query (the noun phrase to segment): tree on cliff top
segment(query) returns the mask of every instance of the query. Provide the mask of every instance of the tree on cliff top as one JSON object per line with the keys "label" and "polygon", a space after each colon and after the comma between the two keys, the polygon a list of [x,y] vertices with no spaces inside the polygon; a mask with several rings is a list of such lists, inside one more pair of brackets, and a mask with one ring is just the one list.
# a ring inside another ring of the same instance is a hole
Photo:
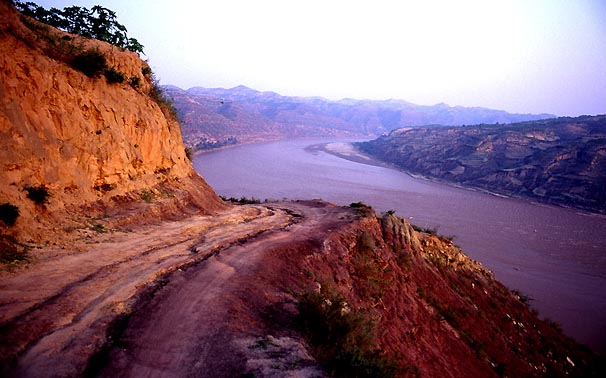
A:
{"label": "tree on cliff top", "polygon": [[88,38],[92,38],[104,41],[116,46],[138,53],[143,53],[143,46],[134,38],[128,38],[126,27],[117,21],[115,12],[111,10],[98,5],[92,7],[90,10],[85,7],[73,6],[66,7],[62,10],[55,8],[46,9],[33,2],[28,2],[14,1],[15,5],[20,12],[37,20],[72,34],[77,34]]}

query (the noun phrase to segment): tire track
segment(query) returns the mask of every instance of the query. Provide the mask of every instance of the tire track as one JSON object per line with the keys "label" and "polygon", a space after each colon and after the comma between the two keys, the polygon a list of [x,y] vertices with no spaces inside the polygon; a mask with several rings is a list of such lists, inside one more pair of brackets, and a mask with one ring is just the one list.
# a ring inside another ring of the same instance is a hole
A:
{"label": "tire track", "polygon": [[[29,299],[29,306],[24,305],[24,300],[15,299],[20,294],[16,290],[4,292],[0,298],[1,308],[13,311],[13,317],[6,317],[0,330],[0,357],[3,373],[19,376],[36,376],[43,371],[71,375],[82,370],[89,355],[102,343],[106,327],[112,319],[128,311],[129,301],[139,292],[165,274],[209,258],[224,249],[271,229],[287,225],[291,219],[289,215],[259,206],[255,207],[236,207],[218,222],[199,217],[167,224],[163,227],[148,227],[129,234],[117,236],[118,241],[110,241],[91,246],[91,250],[77,256],[69,255],[32,267],[28,274],[0,278],[0,288],[27,284],[28,278],[41,277],[36,284],[44,286],[44,273],[63,263],[67,263],[61,282],[52,282],[58,275],[53,275],[46,281],[55,291]],[[86,261],[85,273],[69,275],[80,268],[77,262]],[[191,250],[194,246],[200,253],[194,254]],[[15,312],[14,306],[24,308]]]}

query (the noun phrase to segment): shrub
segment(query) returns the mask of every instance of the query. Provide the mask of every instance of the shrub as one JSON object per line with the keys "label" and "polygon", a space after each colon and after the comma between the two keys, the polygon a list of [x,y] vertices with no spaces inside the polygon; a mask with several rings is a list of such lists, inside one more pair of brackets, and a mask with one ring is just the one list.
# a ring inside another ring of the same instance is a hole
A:
{"label": "shrub", "polygon": [[[150,69],[149,71],[149,75],[151,79],[151,87],[148,94],[160,107],[162,111],[167,118],[172,118],[177,121],[179,121],[177,109],[174,106],[172,99],[169,97],[167,97],[160,85],[159,81]],[[142,72],[146,69],[150,67],[143,67]]]}
{"label": "shrub", "polygon": [[129,78],[129,81],[128,81],[131,86],[131,87],[135,88],[139,88],[141,83],[141,81],[140,77],[136,76],[133,76]]}
{"label": "shrub", "polygon": [[166,96],[163,91],[158,81],[154,77],[152,84],[149,94],[152,99],[160,106],[163,112],[167,115],[166,112],[174,119],[178,119],[178,113],[171,99]]}
{"label": "shrub", "polygon": [[414,231],[425,233],[438,238],[442,241],[446,243],[452,243],[456,236],[452,235],[448,235],[438,234],[438,228],[437,226],[432,228],[426,227],[422,227],[412,224],[411,225]]}
{"label": "shrub", "polygon": [[362,216],[366,216],[371,215],[373,211],[372,207],[360,201],[359,202],[355,202],[350,204],[350,208],[354,209],[355,210],[357,215]]}
{"label": "shrub", "polygon": [[421,232],[436,236],[437,234],[437,227],[432,228],[426,227],[421,227],[414,224],[411,224],[412,227],[414,231]]}
{"label": "shrub", "polygon": [[19,210],[17,206],[9,203],[5,203],[0,206],[0,220],[9,226],[13,226],[15,224],[16,220],[20,214],[19,215]]}
{"label": "shrub", "polygon": [[7,265],[10,267],[15,265],[29,261],[29,257],[27,254],[30,248],[26,246],[19,243],[12,237],[4,235],[0,235],[0,264]]}
{"label": "shrub", "polygon": [[154,201],[156,197],[153,191],[149,190],[145,190],[141,192],[140,197],[143,200],[148,203],[150,203]]}
{"label": "shrub", "polygon": [[106,69],[105,68],[104,74],[109,84],[116,83],[123,83],[125,80],[125,74],[117,70],[113,67],[110,68]]}
{"label": "shrub", "polygon": [[105,56],[97,50],[87,50],[82,53],[77,55],[73,60],[72,65],[75,69],[79,70],[89,77],[98,77],[103,70],[107,69],[107,64]]}
{"label": "shrub", "polygon": [[192,161],[194,153],[193,149],[191,147],[187,146],[186,148],[185,146],[185,153],[187,157],[190,161]]}
{"label": "shrub", "polygon": [[50,196],[48,189],[45,185],[40,185],[36,186],[27,186],[23,189],[27,192],[27,198],[33,201],[37,204],[41,205],[47,203]]}
{"label": "shrub", "polygon": [[299,298],[298,306],[299,312],[299,322],[311,344],[330,356],[335,357],[340,349],[350,349],[354,347],[372,348],[372,335],[374,331],[374,325],[372,321],[357,312],[346,310],[347,305],[343,297],[334,293],[305,292]]}
{"label": "shrub", "polygon": [[394,377],[397,371],[396,364],[382,357],[374,345],[375,324],[369,316],[359,311],[348,309],[344,297],[332,292],[319,293],[315,292],[307,292],[299,296],[298,307],[299,311],[298,322],[305,336],[312,347],[317,359],[322,362],[331,374],[336,377]]}
{"label": "shrub", "polygon": [[0,242],[0,264],[12,265],[29,261],[27,254],[21,251],[14,245],[6,246]]}
{"label": "shrub", "polygon": [[147,76],[151,74],[152,72],[151,68],[148,66],[143,66],[141,70],[142,74],[145,76]]}
{"label": "shrub", "polygon": [[98,233],[106,233],[107,231],[104,225],[99,223],[97,223],[91,226],[91,230],[92,230]]}
{"label": "shrub", "polygon": [[253,197],[249,199],[248,197],[243,196],[240,198],[230,197],[228,198],[224,196],[220,196],[221,199],[228,202],[235,203],[243,205],[248,204],[260,204],[261,202],[260,200]]}

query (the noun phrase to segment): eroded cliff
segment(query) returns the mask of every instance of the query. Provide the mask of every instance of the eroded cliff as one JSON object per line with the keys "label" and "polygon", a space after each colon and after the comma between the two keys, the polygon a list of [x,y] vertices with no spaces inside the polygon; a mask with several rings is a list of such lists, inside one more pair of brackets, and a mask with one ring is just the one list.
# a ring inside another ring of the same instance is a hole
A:
{"label": "eroded cliff", "polygon": [[[205,211],[211,212],[223,206],[212,190],[195,172],[186,156],[178,123],[152,95],[156,89],[147,64],[136,54],[102,42],[64,33],[18,13],[4,0],[0,5],[0,125],[0,202],[17,206],[20,215],[12,229],[20,239],[44,241],[47,228],[61,227],[68,214],[79,214],[84,207],[92,215],[105,212],[115,203],[140,198],[143,190],[158,198],[179,197],[173,200],[194,203]],[[112,83],[102,75],[87,76],[83,71],[72,68],[75,56],[92,51],[105,57],[108,67],[123,75],[125,81]],[[29,198],[27,188],[39,189],[47,194],[37,203]],[[179,190],[188,189],[189,194]]]}
{"label": "eroded cliff", "polygon": [[524,303],[527,298],[509,290],[495,279],[490,271],[468,257],[447,238],[415,231],[410,223],[392,214],[376,215],[370,208],[354,204],[357,217],[306,243],[275,253],[282,264],[270,263],[263,273],[271,277],[271,271],[280,271],[280,278],[274,277],[286,292],[304,293],[289,299],[275,295],[263,312],[274,316],[266,323],[274,336],[284,336],[284,330],[276,326],[276,314],[284,313],[295,302],[299,311],[294,317],[297,324],[304,315],[303,334],[311,346],[315,356],[337,376],[391,376],[422,377],[522,377],[590,376],[599,374],[591,353],[564,335],[552,323],[543,321]]}
{"label": "eroded cliff", "polygon": [[[162,104],[149,97],[154,85],[139,57],[105,44],[60,33],[17,14],[4,2],[0,2],[0,49],[14,53],[0,55],[0,144],[0,202],[17,206],[20,214],[12,226],[3,219],[2,232],[37,246],[30,264],[0,271],[0,376],[130,376],[155,375],[214,377],[357,376],[463,377],[520,376],[601,376],[593,354],[560,333],[553,325],[539,320],[518,293],[511,293],[484,268],[464,255],[450,240],[421,232],[391,212],[380,216],[362,203],[341,207],[319,201],[265,203],[247,206],[226,206],[193,170],[185,156],[179,128]],[[103,76],[91,77],[70,67],[70,55],[92,49],[100,51],[114,69],[133,79],[128,83],[111,83]],[[30,188],[49,195],[32,195]]]}

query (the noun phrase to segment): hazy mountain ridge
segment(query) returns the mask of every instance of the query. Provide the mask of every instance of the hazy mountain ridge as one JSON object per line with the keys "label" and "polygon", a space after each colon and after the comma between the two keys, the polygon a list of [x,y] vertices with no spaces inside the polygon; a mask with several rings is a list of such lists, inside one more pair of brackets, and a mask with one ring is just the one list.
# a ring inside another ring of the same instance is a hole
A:
{"label": "hazy mountain ridge", "polygon": [[429,106],[417,105],[401,100],[363,100],[347,99],[332,101],[319,97],[294,97],[282,96],[274,92],[261,92],[242,86],[229,89],[195,87],[185,90],[172,86],[165,86],[165,91],[172,99],[184,124],[184,136],[186,143],[194,147],[205,139],[220,141],[230,138],[235,138],[242,143],[260,140],[270,140],[294,137],[341,136],[375,136],[403,126],[442,125],[459,125],[479,123],[507,123],[555,117],[548,114],[513,114],[503,111],[477,107],[469,108],[459,106],[451,107],[445,104]]}
{"label": "hazy mountain ridge", "polygon": [[[8,2],[0,0],[0,48],[11,53],[0,56],[0,124],[1,140],[0,203],[15,203],[22,212],[11,225],[2,212],[0,237],[18,241],[26,258],[12,265],[11,246],[0,242],[0,375],[10,377],[134,376],[154,375],[211,377],[238,376],[274,377],[313,366],[315,376],[329,375],[335,363],[357,374],[375,373],[383,357],[393,360],[400,376],[492,377],[507,376],[600,376],[595,365],[596,356],[561,333],[553,324],[541,320],[524,304],[525,298],[499,285],[490,272],[464,254],[446,238],[425,233],[390,212],[380,216],[360,202],[344,208],[320,201],[281,202],[239,206],[224,203],[194,170],[187,159],[177,123],[157,99],[150,95],[153,83],[144,73],[146,64],[137,57],[94,40],[82,40],[83,46],[109,55],[116,70],[139,77],[140,86],[110,82],[101,76],[88,77],[63,61],[47,55],[48,43],[77,40],[20,16]],[[317,312],[325,313],[324,322],[337,322],[337,338],[328,345],[312,344],[312,337],[298,326],[306,296]],[[279,342],[286,339],[300,346],[306,360],[279,361],[294,354]],[[38,204],[26,192],[25,186],[44,186],[50,197]],[[344,346],[350,347],[331,361],[325,350],[342,351]]]}
{"label": "hazy mountain ridge", "polygon": [[372,141],[355,144],[360,150],[409,172],[508,195],[528,198],[543,202],[576,207],[603,213],[606,209],[606,115],[597,116],[565,117],[506,125],[480,125],[463,127],[399,129]]}

